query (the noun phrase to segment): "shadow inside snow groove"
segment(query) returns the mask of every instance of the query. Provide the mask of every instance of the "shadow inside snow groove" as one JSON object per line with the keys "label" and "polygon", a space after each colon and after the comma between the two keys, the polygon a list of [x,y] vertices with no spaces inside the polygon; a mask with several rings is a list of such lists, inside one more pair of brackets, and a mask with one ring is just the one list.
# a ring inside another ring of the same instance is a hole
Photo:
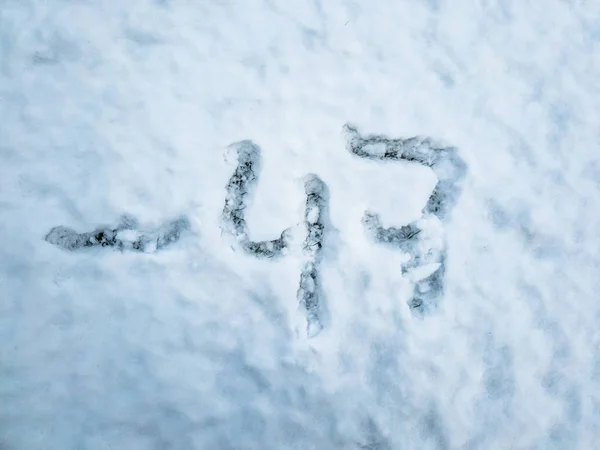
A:
{"label": "shadow inside snow groove", "polygon": [[183,232],[189,228],[189,221],[184,217],[168,222],[154,231],[147,232],[140,229],[138,222],[132,216],[123,216],[116,227],[107,227],[99,228],[91,232],[78,233],[74,230],[63,226],[53,227],[45,237],[47,242],[69,251],[74,251],[91,247],[113,247],[120,250],[127,250],[150,253],[160,250],[178,240]]}
{"label": "shadow inside snow groove", "polygon": [[304,217],[304,224],[306,228],[306,236],[303,246],[304,263],[301,273],[297,297],[298,302],[305,312],[307,319],[307,335],[311,337],[316,336],[322,328],[321,316],[322,300],[319,271],[324,236],[326,229],[326,217],[328,213],[328,190],[324,182],[318,176],[310,174],[305,182],[306,203]]}
{"label": "shadow inside snow groove", "polygon": [[[231,145],[229,149],[235,151],[236,168],[226,187],[226,197],[222,215],[221,228],[223,232],[234,237],[237,245],[249,255],[260,258],[271,258],[280,257],[289,246],[292,228],[285,229],[277,239],[256,242],[249,239],[247,226],[244,215],[256,185],[260,168],[260,148],[251,141],[246,140]],[[298,303],[306,315],[306,330],[308,338],[316,336],[322,329],[321,313],[322,301],[319,272],[319,265],[325,227],[325,216],[327,204],[327,189],[325,184],[317,175],[308,175],[305,182],[306,201],[304,219],[306,236],[303,246],[303,264],[297,294]]]}
{"label": "shadow inside snow groove", "polygon": [[[366,210],[363,220],[364,229],[375,241],[391,245],[410,255],[410,259],[402,268],[402,272],[410,277],[414,283],[414,293],[408,304],[414,312],[420,314],[436,306],[443,295],[443,281],[445,272],[446,246],[443,227],[459,197],[467,166],[458,154],[456,148],[439,148],[430,139],[416,137],[405,139],[392,139],[379,135],[361,135],[355,126],[345,124],[346,145],[350,153],[362,158],[383,161],[403,161],[417,163],[431,168],[438,180],[424,208],[420,219],[412,223],[398,228],[392,227],[384,228],[377,213]],[[372,151],[377,147],[383,147],[383,151]]]}
{"label": "shadow inside snow groove", "polygon": [[279,237],[273,240],[256,242],[249,239],[247,226],[244,216],[244,212],[255,189],[260,168],[260,148],[251,141],[247,140],[230,145],[230,149],[235,150],[237,166],[226,187],[226,195],[225,204],[222,215],[221,228],[223,232],[233,236],[241,248],[247,253],[254,256],[270,258],[279,257],[288,246],[289,229],[283,231]]}

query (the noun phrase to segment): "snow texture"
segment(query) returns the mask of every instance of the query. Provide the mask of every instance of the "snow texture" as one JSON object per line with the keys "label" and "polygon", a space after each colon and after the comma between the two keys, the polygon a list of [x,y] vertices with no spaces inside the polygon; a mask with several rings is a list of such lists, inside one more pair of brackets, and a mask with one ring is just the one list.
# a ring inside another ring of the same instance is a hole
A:
{"label": "snow texture", "polygon": [[600,246],[600,2],[580,0],[475,0],[377,1],[356,0],[136,1],[0,0],[0,433],[1,450],[370,449],[544,449],[594,450],[600,441]]}

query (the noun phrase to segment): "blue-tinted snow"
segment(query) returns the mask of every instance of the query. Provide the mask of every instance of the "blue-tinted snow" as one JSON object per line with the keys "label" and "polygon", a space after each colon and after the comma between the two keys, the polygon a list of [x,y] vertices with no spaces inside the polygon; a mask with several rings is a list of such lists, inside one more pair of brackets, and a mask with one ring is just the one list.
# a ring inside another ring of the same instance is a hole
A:
{"label": "blue-tinted snow", "polygon": [[[327,449],[331,448],[474,449],[592,449],[600,436],[600,300],[598,296],[598,231],[600,227],[600,3],[577,1],[445,1],[413,2],[250,0],[242,2],[1,0],[0,5],[0,427],[0,447],[8,449]],[[352,159],[345,148],[343,125],[352,122],[363,132],[395,137],[427,136],[457,148],[468,166],[463,192],[445,228],[448,251],[445,294],[438,311],[418,320],[405,305],[411,289],[399,272],[405,256],[368,240],[360,221],[365,210],[377,211],[385,224],[400,226],[417,220],[436,179],[427,167]],[[313,172],[328,185],[330,196],[331,238],[321,256],[320,274],[330,323],[311,341],[294,331],[299,318],[296,294],[302,262],[294,253],[275,262],[255,259],[231,248],[218,226],[232,169],[222,158],[228,144],[250,139],[262,148],[261,174],[247,218],[250,240],[272,239],[303,220],[304,206],[303,176]],[[147,254],[92,249],[71,254],[43,240],[55,225],[86,232],[115,221],[129,213],[150,230],[181,215],[190,219],[191,233],[163,251]]]}

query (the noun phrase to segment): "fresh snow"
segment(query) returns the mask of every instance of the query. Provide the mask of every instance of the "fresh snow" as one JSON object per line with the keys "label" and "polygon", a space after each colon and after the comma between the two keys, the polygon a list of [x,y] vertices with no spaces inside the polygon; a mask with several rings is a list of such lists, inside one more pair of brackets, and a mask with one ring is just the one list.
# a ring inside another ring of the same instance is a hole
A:
{"label": "fresh snow", "polygon": [[[127,449],[594,449],[600,441],[600,245],[600,2],[581,0],[510,1],[506,0],[351,1],[247,0],[243,2],[166,0],[0,0],[0,325],[0,449],[89,450]],[[252,170],[240,166],[240,155],[254,155]]]}

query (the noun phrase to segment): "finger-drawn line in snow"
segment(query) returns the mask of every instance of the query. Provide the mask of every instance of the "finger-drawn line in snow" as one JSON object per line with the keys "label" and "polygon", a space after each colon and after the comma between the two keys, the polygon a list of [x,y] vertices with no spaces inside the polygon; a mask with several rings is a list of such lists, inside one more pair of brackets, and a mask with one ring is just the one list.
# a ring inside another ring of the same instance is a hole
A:
{"label": "finger-drawn line in snow", "polygon": [[[251,141],[246,140],[230,145],[229,149],[235,151],[236,168],[226,187],[227,194],[222,214],[221,227],[223,232],[233,237],[238,247],[251,256],[262,258],[276,258],[282,256],[285,250],[289,248],[292,227],[285,229],[277,239],[257,242],[250,240],[245,217],[245,210],[248,206],[256,185],[260,168],[260,148]],[[303,246],[303,263],[297,295],[298,304],[306,315],[306,332],[309,337],[315,337],[322,329],[321,314],[323,300],[320,287],[319,265],[325,227],[325,216],[328,203],[327,186],[317,175],[311,174],[306,177],[305,183],[306,203],[303,223],[306,235]]]}
{"label": "finger-drawn line in snow", "polygon": [[420,314],[436,306],[443,295],[443,284],[446,265],[446,243],[442,223],[448,220],[452,209],[455,205],[461,192],[462,182],[466,174],[466,165],[455,148],[438,147],[428,138],[415,137],[404,139],[392,139],[382,135],[361,135],[355,126],[347,124],[344,128],[347,148],[349,152],[361,158],[382,161],[403,161],[420,164],[432,169],[438,180],[422,212],[421,219],[399,228],[392,227],[386,228],[382,226],[378,213],[366,210],[362,221],[366,231],[375,241],[393,246],[410,255],[410,259],[402,268],[402,273],[410,277],[414,284],[413,296],[409,301],[410,309]]}
{"label": "finger-drawn line in snow", "polygon": [[222,216],[221,227],[222,231],[234,237],[238,245],[246,252],[251,255],[262,258],[271,258],[281,256],[283,251],[289,246],[289,229],[284,230],[278,238],[268,241],[255,242],[249,239],[247,225],[245,219],[245,211],[254,192],[258,179],[258,175],[260,168],[260,148],[251,141],[247,140],[232,144],[228,148],[236,151],[235,155],[237,166],[226,187],[227,192]]}
{"label": "finger-drawn line in snow", "polygon": [[53,227],[45,237],[47,242],[69,251],[75,251],[92,247],[111,247],[121,250],[128,250],[146,253],[151,253],[162,249],[178,240],[183,232],[189,228],[189,220],[184,217],[168,222],[159,228],[149,232],[141,230],[136,219],[124,214],[116,227],[101,227],[91,232],[78,233],[74,230],[63,226]]}
{"label": "finger-drawn line in snow", "polygon": [[304,223],[306,230],[306,235],[303,247],[303,254],[305,259],[300,278],[299,287],[297,293],[297,301],[306,313],[307,323],[307,335],[311,337],[316,336],[322,328],[321,316],[322,302],[321,284],[319,270],[326,226],[326,217],[328,213],[328,190],[326,184],[317,176],[311,173],[305,182],[305,192],[307,197],[305,206]]}

